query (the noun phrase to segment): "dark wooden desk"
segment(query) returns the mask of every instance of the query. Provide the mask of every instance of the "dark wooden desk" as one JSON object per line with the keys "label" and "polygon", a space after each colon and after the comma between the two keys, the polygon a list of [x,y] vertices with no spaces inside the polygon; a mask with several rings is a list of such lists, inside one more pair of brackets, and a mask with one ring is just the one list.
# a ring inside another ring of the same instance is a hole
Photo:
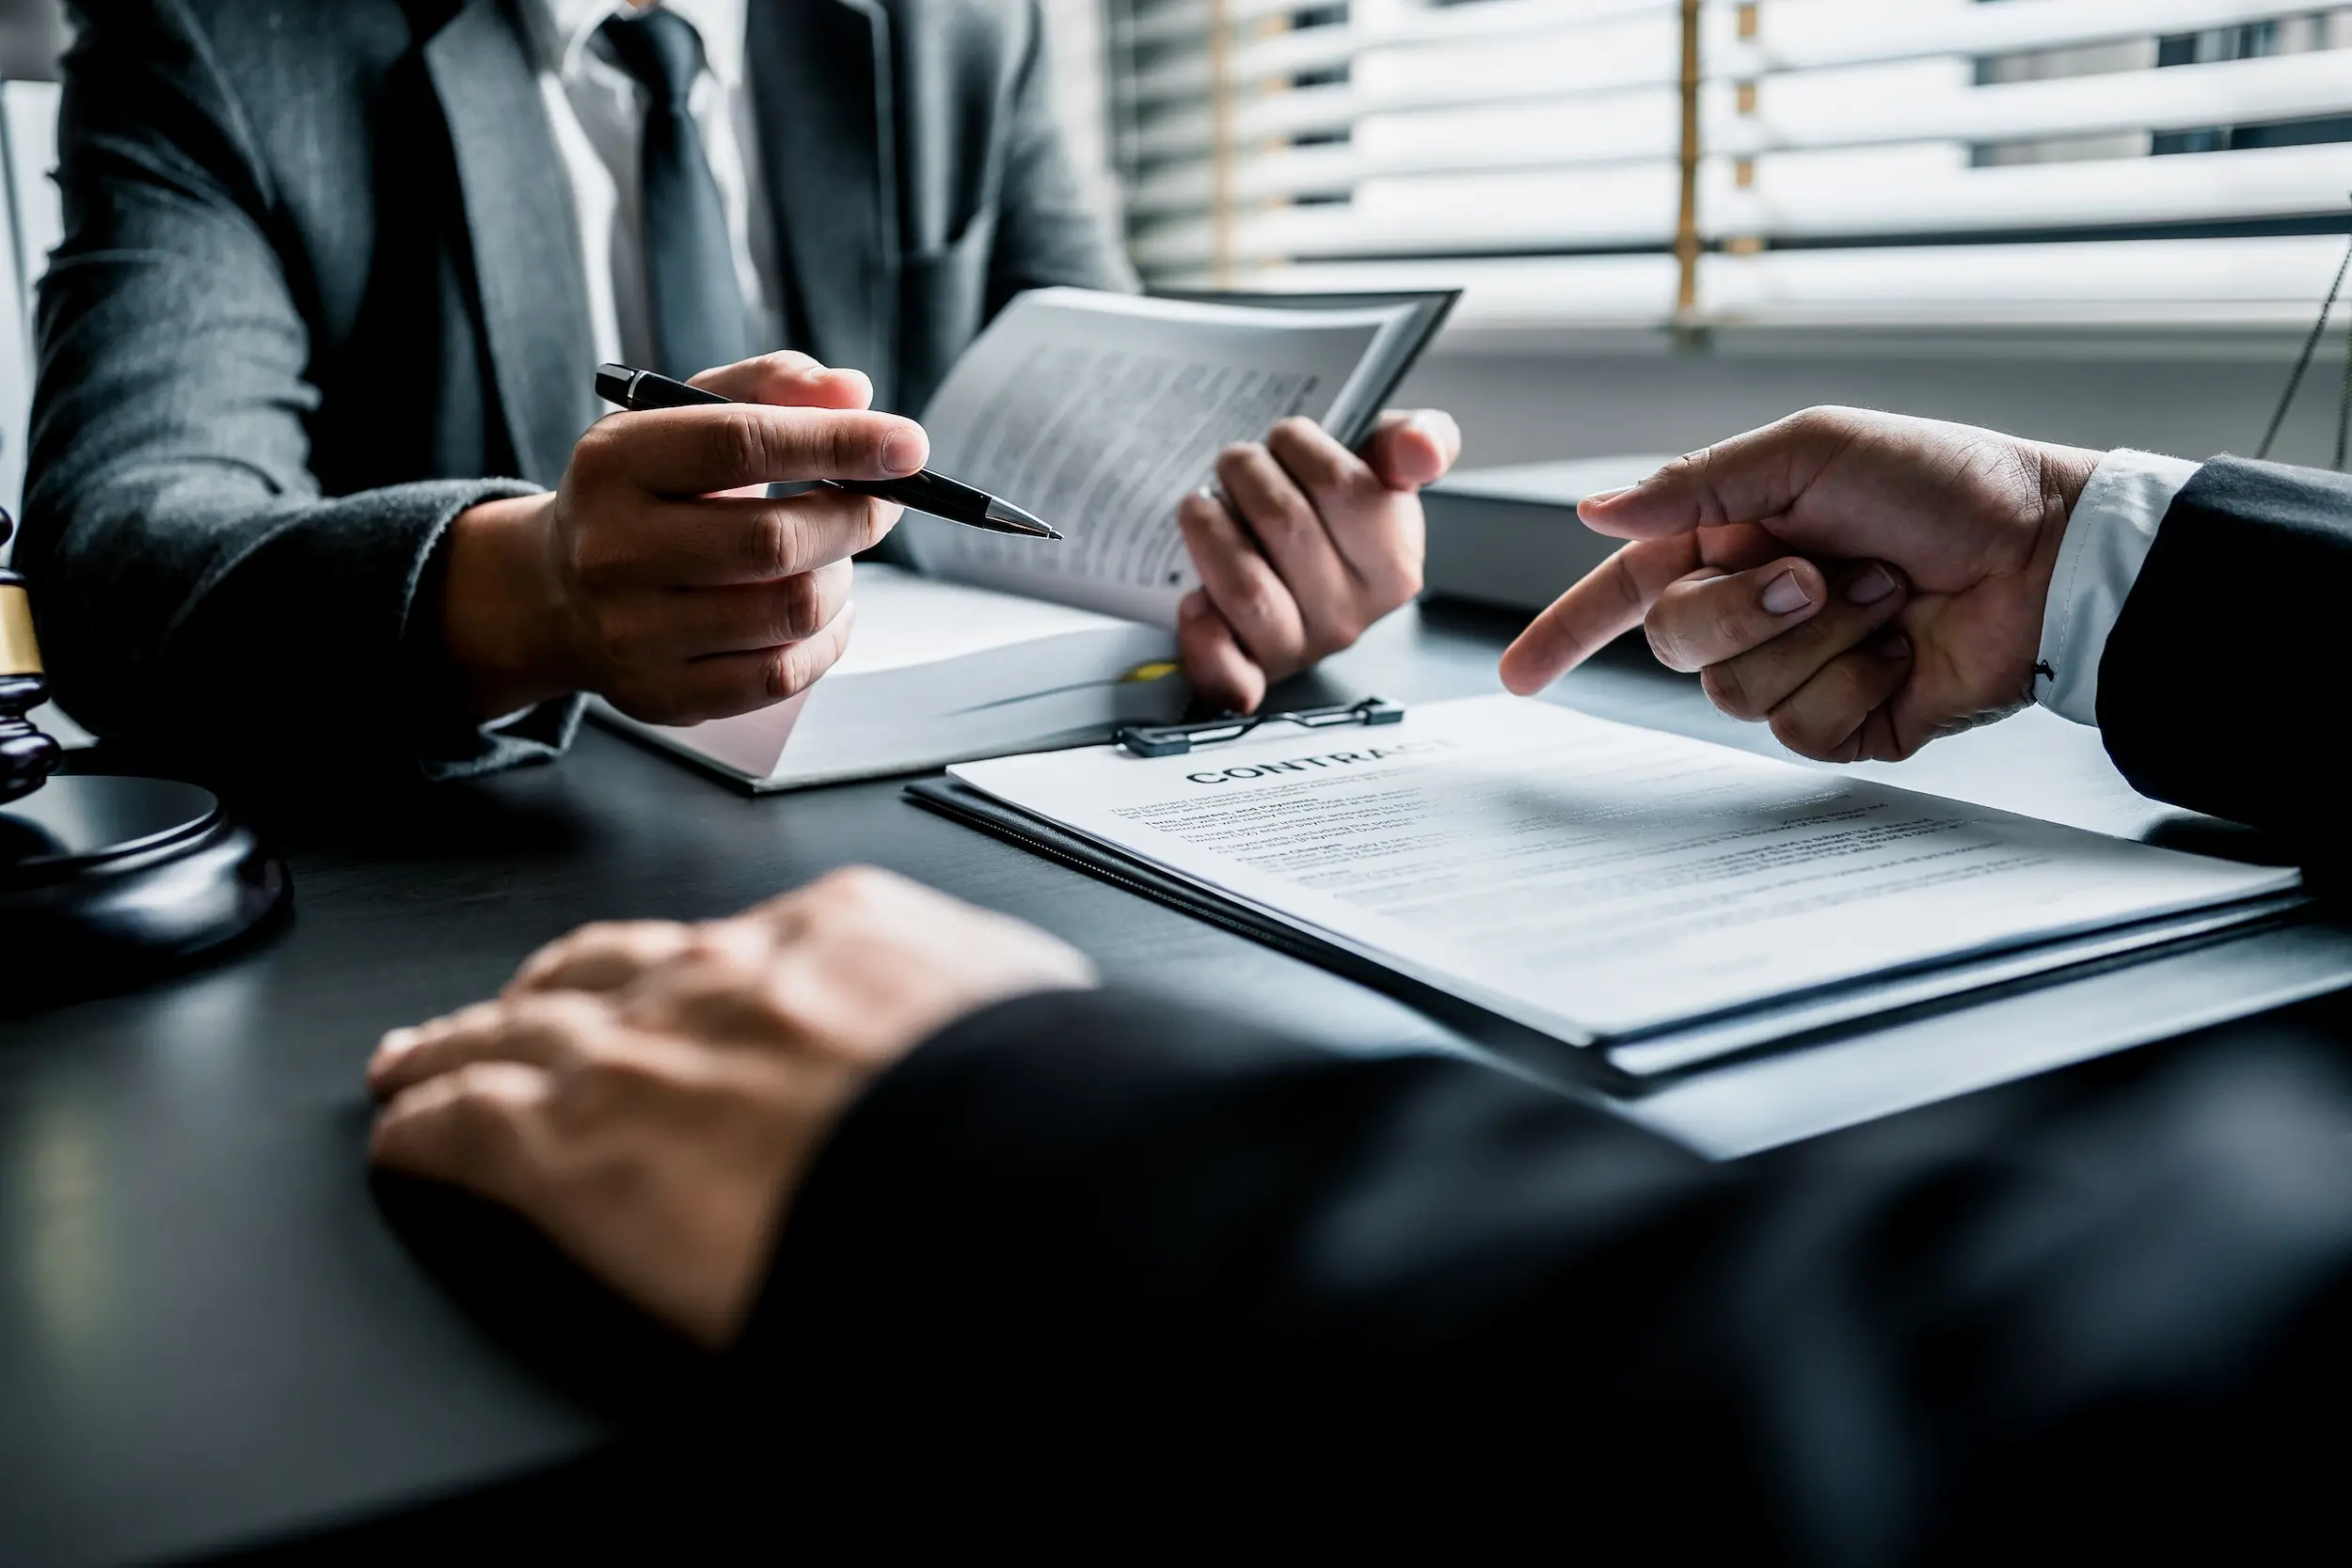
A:
{"label": "dark wooden desk", "polygon": [[[700,917],[729,911],[846,862],[874,862],[1040,924],[1090,951],[1111,978],[1238,1003],[1353,1049],[1402,1047],[1436,1038],[1431,1024],[1392,1002],[906,805],[891,782],[754,800],[597,730],[561,766],[400,797],[390,807],[283,804],[262,811],[295,870],[297,911],[290,927],[237,959],[176,984],[0,1022],[0,1562],[107,1563],[190,1554],[306,1530],[525,1472],[590,1450],[614,1429],[608,1408],[561,1377],[542,1375],[440,1286],[389,1223],[365,1176],[362,1064],[379,1032],[490,993],[533,946],[585,920],[617,916]],[[1503,626],[1468,614],[1401,615],[1292,700],[1376,693],[1407,703],[1490,689]],[[1937,787],[2011,782],[2011,799],[2114,831],[2144,832],[2168,816],[2089,763],[2010,755],[2024,730],[1951,751]],[[1690,686],[1634,653],[1578,673],[1566,693],[1590,709],[1770,748],[1762,734],[1715,720]]]}

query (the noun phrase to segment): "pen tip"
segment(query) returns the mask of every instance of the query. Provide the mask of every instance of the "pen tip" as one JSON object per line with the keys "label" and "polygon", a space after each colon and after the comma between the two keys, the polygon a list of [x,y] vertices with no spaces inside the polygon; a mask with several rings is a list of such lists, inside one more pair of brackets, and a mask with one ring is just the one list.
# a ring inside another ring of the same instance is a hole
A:
{"label": "pen tip", "polygon": [[992,497],[988,501],[987,515],[992,521],[1005,526],[1019,533],[1048,540],[1060,540],[1064,535],[1025,510],[1001,499]]}

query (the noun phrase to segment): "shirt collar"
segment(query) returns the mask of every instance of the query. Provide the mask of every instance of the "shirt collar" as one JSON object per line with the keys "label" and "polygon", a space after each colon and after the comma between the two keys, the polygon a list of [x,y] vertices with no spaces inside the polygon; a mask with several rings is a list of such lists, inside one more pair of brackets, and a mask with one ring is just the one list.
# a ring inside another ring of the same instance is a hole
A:
{"label": "shirt collar", "polygon": [[[635,8],[621,0],[535,0],[528,8],[533,40],[542,66],[563,77],[574,73],[594,32],[610,17]],[[747,0],[666,0],[666,7],[693,24],[702,39],[706,58],[713,75],[730,91],[741,86],[744,64]]]}

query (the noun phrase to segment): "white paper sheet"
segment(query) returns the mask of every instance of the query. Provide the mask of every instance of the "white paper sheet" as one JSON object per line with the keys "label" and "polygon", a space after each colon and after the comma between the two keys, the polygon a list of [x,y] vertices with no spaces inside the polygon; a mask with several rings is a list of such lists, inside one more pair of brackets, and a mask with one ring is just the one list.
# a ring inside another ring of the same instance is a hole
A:
{"label": "white paper sheet", "polygon": [[1179,758],[1137,759],[1110,749],[1001,759],[952,770],[988,794],[1564,1039],[1624,1038],[1827,986],[2296,888],[2300,874],[2184,854],[1789,765],[1507,696],[1417,707],[1396,727],[1308,731],[1288,725]]}
{"label": "white paper sheet", "polygon": [[1232,442],[1261,439],[1278,420],[1299,413],[1323,420],[1345,399],[1377,339],[1409,321],[1410,306],[1316,312],[1168,302],[1050,288],[1020,296],[964,354],[924,412],[935,468],[1015,501],[1066,533],[1064,543],[1043,546],[910,515],[899,533],[925,572],[1172,627],[1181,596],[1198,584],[1173,515],[1182,496],[1211,480],[1216,454]]}

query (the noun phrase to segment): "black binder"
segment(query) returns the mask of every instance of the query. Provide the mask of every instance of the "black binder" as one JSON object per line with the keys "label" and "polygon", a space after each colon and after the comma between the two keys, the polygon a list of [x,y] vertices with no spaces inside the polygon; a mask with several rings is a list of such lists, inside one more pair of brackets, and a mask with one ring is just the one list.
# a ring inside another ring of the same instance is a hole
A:
{"label": "black binder", "polygon": [[[2292,895],[2248,905],[2231,924],[2136,948],[1788,1034],[1680,1068],[1637,1074],[1613,1062],[1608,1046],[1580,1047],[1513,1021],[1329,942],[1257,912],[1005,803],[946,776],[911,783],[904,791],[913,803],[1403,1002],[1499,1063],[1558,1086],[1619,1101],[1632,1100],[1735,1064],[1862,1037],[2027,992],[2057,990],[2110,971],[2156,962],[2310,921],[2309,898]],[[2240,1016],[2268,1003],[2234,1009],[2223,1004],[2224,1016]]]}

